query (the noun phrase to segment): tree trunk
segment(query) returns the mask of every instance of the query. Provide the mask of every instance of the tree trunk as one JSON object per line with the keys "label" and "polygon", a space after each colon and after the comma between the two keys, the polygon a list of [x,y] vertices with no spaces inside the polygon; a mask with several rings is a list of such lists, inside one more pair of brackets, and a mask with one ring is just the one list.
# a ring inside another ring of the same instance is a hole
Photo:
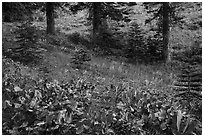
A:
{"label": "tree trunk", "polygon": [[47,2],[46,5],[46,10],[47,24],[47,34],[54,34],[55,32],[55,28],[54,13],[54,3],[52,2]]}
{"label": "tree trunk", "polygon": [[93,2],[92,5],[93,15],[92,19],[93,33],[93,43],[95,47],[96,43],[96,40],[97,36],[98,28],[100,24],[100,20],[98,10],[99,12],[100,3],[98,2]]}
{"label": "tree trunk", "polygon": [[162,30],[163,36],[163,49],[162,54],[163,60],[164,62],[168,62],[169,58],[169,53],[168,49],[169,45],[168,47],[169,43],[169,22],[170,24],[169,17],[169,11],[170,9],[169,2],[163,2],[163,15],[162,13],[163,18],[162,22],[163,26],[162,25],[163,31]]}

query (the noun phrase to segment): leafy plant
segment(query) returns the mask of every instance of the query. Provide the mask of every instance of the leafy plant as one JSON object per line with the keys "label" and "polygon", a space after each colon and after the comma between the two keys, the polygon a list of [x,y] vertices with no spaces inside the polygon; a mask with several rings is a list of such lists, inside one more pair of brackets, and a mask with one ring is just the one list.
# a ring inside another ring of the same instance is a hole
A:
{"label": "leafy plant", "polygon": [[68,135],[72,134],[87,135],[91,134],[108,135],[126,135],[135,134],[139,135],[158,134],[169,134],[201,134],[201,123],[190,113],[184,108],[180,107],[180,103],[175,100],[162,91],[144,89],[131,87],[131,83],[122,82],[118,85],[112,84],[109,86],[104,86],[99,83],[87,82],[87,78],[83,77],[72,79],[70,82],[60,83],[56,80],[47,80],[39,77],[35,78],[23,72],[23,65],[19,64],[7,59],[3,59],[3,73],[2,88],[3,106],[2,110],[3,118],[3,134],[15,134],[50,135]]}

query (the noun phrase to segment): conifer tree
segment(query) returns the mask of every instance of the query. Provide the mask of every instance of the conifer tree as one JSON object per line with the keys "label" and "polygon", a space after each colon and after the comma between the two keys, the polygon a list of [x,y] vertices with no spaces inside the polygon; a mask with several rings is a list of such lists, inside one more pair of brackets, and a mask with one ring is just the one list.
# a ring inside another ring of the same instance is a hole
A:
{"label": "conifer tree", "polygon": [[52,2],[47,2],[46,5],[46,10],[47,24],[47,34],[54,34],[55,33],[55,29],[54,14],[54,3]]}

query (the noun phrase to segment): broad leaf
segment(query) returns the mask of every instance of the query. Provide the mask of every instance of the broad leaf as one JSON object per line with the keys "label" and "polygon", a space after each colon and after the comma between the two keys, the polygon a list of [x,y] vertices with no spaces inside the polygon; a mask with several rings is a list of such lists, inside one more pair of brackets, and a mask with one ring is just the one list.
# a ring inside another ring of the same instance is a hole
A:
{"label": "broad leaf", "polygon": [[180,128],[181,120],[183,116],[181,110],[178,110],[177,113],[177,126],[178,132],[180,132]]}

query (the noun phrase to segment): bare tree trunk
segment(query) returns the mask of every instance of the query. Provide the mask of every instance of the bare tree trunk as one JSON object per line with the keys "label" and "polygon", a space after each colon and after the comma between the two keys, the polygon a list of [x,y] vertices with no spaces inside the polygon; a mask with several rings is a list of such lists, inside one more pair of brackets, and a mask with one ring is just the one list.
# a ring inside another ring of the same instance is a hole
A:
{"label": "bare tree trunk", "polygon": [[93,15],[92,19],[93,33],[93,43],[95,47],[96,41],[96,40],[99,24],[100,26],[100,20],[98,10],[99,12],[100,3],[98,2],[93,2],[92,5]]}
{"label": "bare tree trunk", "polygon": [[163,18],[163,22],[162,20],[163,28],[162,26],[163,30],[162,32],[163,34],[163,52],[162,50],[163,60],[164,62],[168,62],[169,58],[169,49],[168,51],[169,43],[169,22],[170,24],[169,15],[169,11],[170,9],[169,2],[163,2],[163,8],[162,12],[163,10],[163,16],[162,14]]}
{"label": "bare tree trunk", "polygon": [[52,2],[47,2],[46,5],[46,10],[47,24],[47,34],[54,34],[55,32],[55,28],[54,13],[54,3]]}

